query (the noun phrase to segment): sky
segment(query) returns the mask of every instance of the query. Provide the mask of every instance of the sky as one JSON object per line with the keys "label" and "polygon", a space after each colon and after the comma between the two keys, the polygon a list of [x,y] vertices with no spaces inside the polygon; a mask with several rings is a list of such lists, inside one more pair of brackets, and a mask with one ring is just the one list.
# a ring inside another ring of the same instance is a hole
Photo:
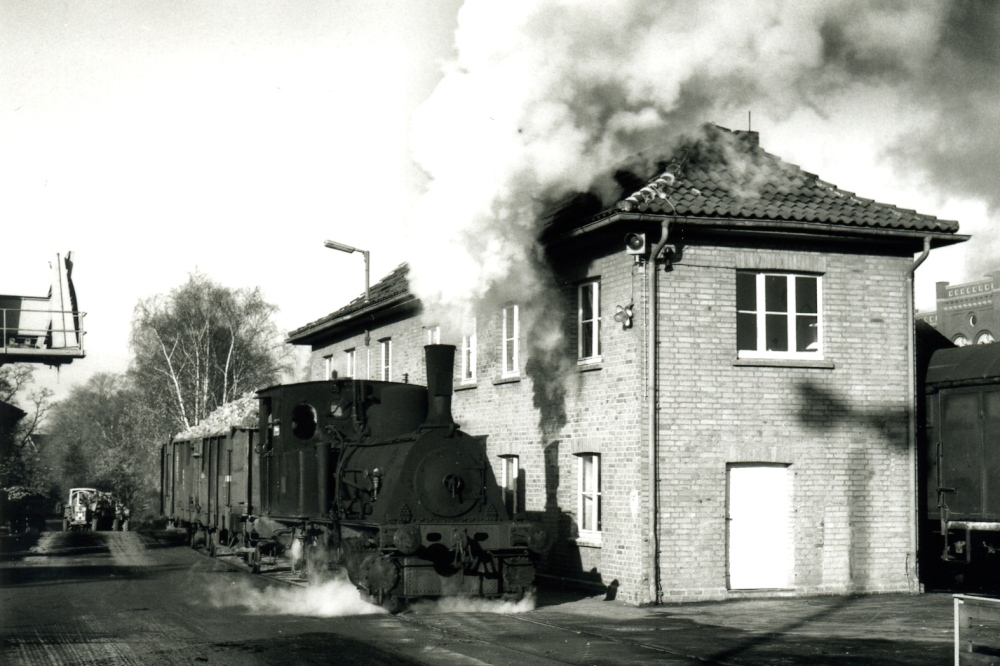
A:
{"label": "sky", "polygon": [[860,196],[957,221],[971,242],[933,252],[916,273],[916,306],[933,309],[935,281],[963,282],[1000,267],[996,230],[1000,165],[1000,9],[987,2],[733,1],[708,3],[566,0],[507,3],[444,0],[199,2],[0,1],[0,246],[0,294],[45,295],[51,281],[49,265],[57,253],[73,252],[75,289],[85,318],[87,357],[56,370],[41,367],[35,377],[59,397],[96,372],[126,370],[131,316],[137,301],[178,288],[195,270],[230,288],[258,286],[279,309],[278,328],[291,331],[343,305],[365,288],[363,258],[323,248],[327,238],[370,251],[372,284],[402,262],[410,262],[415,289],[424,301],[460,311],[507,292],[532,293],[541,278],[529,269],[538,203],[573,190],[599,189],[610,165],[638,152],[666,151],[681,135],[705,122],[758,131],[762,148]]}

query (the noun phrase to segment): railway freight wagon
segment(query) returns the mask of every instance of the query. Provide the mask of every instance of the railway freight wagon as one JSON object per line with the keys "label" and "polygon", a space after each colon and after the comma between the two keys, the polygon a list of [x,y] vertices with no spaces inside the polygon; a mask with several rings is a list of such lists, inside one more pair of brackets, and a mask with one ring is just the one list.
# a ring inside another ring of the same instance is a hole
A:
{"label": "railway freight wagon", "polygon": [[925,377],[925,404],[926,424],[923,460],[925,496],[922,526],[925,578],[933,586],[1000,592],[1000,343],[938,350],[932,357]]}
{"label": "railway freight wagon", "polygon": [[177,437],[162,448],[161,483],[161,499],[163,515],[174,525],[188,530],[192,546],[204,543],[212,555],[216,554],[220,544],[246,556],[252,565],[254,552],[247,531],[247,520],[256,511],[259,495],[255,481],[254,449],[257,433],[255,427],[229,426],[209,434]]}

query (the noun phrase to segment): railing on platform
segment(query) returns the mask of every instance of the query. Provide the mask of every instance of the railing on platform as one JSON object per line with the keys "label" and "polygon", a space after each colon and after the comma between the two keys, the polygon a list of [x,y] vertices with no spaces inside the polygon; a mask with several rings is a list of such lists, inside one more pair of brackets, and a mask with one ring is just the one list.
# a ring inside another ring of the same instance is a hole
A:
{"label": "railing on platform", "polygon": [[995,598],[956,594],[954,598],[954,666],[977,665],[1000,665],[1000,599]]}
{"label": "railing on platform", "polygon": [[84,357],[84,333],[82,321],[86,313],[38,308],[0,308],[0,362],[6,360],[11,362],[36,360],[46,362],[49,357],[56,363]]}

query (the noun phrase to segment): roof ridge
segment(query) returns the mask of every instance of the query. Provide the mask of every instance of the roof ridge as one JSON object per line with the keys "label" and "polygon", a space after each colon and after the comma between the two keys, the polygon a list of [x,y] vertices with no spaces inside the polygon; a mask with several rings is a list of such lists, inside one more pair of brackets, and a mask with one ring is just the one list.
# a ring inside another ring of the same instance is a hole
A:
{"label": "roof ridge", "polygon": [[351,300],[344,306],[329,314],[312,321],[289,332],[286,337],[291,338],[324,323],[329,322],[376,307],[392,299],[409,293],[409,281],[406,276],[409,271],[409,263],[404,261],[391,270],[369,289],[369,298],[366,303],[364,293]]}
{"label": "roof ridge", "polygon": [[855,192],[844,189],[761,147],[754,136],[749,137],[719,125],[708,124],[704,134],[684,146],[682,168],[677,168],[679,149],[675,151],[669,167],[648,178],[639,180],[644,186],[631,190],[609,206],[579,222],[600,219],[616,211],[712,218],[744,218],[764,221],[784,220],[815,221],[828,227],[882,228],[889,226],[900,231],[958,233],[958,222],[860,196]]}

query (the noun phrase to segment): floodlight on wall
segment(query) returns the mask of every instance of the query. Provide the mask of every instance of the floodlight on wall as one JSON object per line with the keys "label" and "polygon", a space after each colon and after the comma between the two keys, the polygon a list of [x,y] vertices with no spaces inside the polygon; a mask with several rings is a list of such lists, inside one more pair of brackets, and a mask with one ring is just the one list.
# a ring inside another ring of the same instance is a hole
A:
{"label": "floodlight on wall", "polygon": [[370,290],[369,286],[370,278],[370,270],[369,265],[370,255],[369,251],[357,248],[330,240],[326,240],[324,246],[330,249],[333,249],[350,254],[356,252],[362,253],[365,263],[365,303],[367,304],[370,300]]}
{"label": "floodlight on wall", "polygon": [[644,255],[647,251],[646,237],[644,233],[629,233],[624,237],[624,242],[626,249],[626,253],[630,255]]}
{"label": "floodlight on wall", "polygon": [[614,320],[622,325],[623,330],[626,330],[632,327],[633,313],[634,304],[630,303],[625,306],[616,306],[617,311],[614,316]]}

